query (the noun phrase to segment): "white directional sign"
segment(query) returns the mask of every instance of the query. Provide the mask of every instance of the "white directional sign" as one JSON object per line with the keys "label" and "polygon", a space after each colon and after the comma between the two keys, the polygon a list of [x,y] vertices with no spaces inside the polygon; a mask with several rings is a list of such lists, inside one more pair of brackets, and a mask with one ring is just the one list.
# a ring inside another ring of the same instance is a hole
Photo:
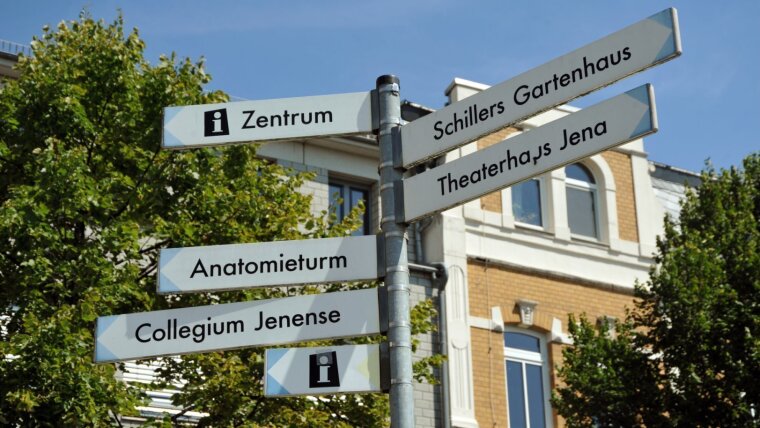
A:
{"label": "white directional sign", "polygon": [[657,131],[657,123],[653,89],[650,85],[644,85],[625,93],[547,124],[417,175],[403,181],[404,210],[403,221],[407,222],[454,206],[578,160]]}
{"label": "white directional sign", "polygon": [[205,352],[254,346],[283,344],[311,340],[370,335],[380,333],[380,327],[377,289],[340,292],[196,307],[101,317],[97,320],[95,362],[108,362],[178,354]]}
{"label": "white directional sign", "polygon": [[403,126],[401,130],[402,160],[403,167],[408,167],[542,112],[682,54],[676,9],[667,9],[644,20],[481,92],[457,102]]}
{"label": "white directional sign", "polygon": [[226,290],[253,287],[320,283],[374,279],[378,278],[383,268],[379,264],[376,235],[366,236],[267,242],[263,243],[241,244],[163,249],[160,254],[158,293],[176,293]]}
{"label": "white directional sign", "polygon": [[372,129],[371,92],[330,95],[198,105],[166,107],[164,111],[162,147],[166,149],[179,149],[193,147],[259,141],[266,141],[316,136],[370,133]]}
{"label": "white directional sign", "polygon": [[381,392],[380,355],[379,344],[370,345],[352,345],[318,348],[289,348],[267,349],[265,356],[265,368],[264,395],[271,396],[313,395],[355,392]]}

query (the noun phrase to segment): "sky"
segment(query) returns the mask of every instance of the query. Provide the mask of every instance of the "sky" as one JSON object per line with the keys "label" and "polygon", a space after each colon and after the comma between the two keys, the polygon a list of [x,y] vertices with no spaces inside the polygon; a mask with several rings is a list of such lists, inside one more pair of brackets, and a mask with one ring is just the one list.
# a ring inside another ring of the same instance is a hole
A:
{"label": "sky", "polygon": [[747,154],[760,151],[760,140],[754,128],[760,123],[760,54],[760,0],[709,1],[705,0],[501,0],[487,1],[437,0],[388,0],[381,2],[346,0],[239,1],[227,0],[108,0],[102,1],[26,0],[5,2],[0,19],[0,39],[26,44],[42,33],[42,27],[76,19],[85,8],[94,18],[112,22],[121,9],[127,29],[136,27],[146,44],[145,58],[155,64],[160,55],[174,52],[180,57],[205,58],[206,68],[213,78],[208,90],[222,89],[238,101],[358,92],[374,89],[376,77],[392,73],[400,78],[402,98],[437,110],[446,104],[445,88],[457,77],[493,86],[672,6],[677,8],[683,51],[680,57],[569,103],[582,109],[648,82],[655,87],[660,132],[644,139],[650,160],[697,172],[703,169],[708,158],[717,169],[738,165]]}

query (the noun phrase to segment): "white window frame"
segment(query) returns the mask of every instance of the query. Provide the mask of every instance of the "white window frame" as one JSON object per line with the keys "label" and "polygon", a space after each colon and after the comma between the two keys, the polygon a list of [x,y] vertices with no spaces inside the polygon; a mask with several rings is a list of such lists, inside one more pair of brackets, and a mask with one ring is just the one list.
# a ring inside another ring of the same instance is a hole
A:
{"label": "white window frame", "polygon": [[589,192],[592,196],[593,204],[593,210],[595,229],[595,236],[590,236],[581,234],[573,233],[570,223],[570,217],[568,212],[567,216],[568,228],[571,238],[581,240],[592,242],[603,242],[603,234],[602,219],[600,207],[602,203],[599,192],[599,179],[593,169],[581,162],[575,162],[583,166],[593,178],[596,183],[593,184],[565,176],[565,184],[566,210],[570,203],[567,200],[567,188],[569,187]]}
{"label": "white window frame", "polygon": [[[520,328],[505,326],[504,333],[517,333],[527,335],[538,339],[540,353],[532,352],[514,348],[510,348],[505,345],[503,350],[504,356],[504,365],[505,393],[507,405],[507,423],[509,427],[509,395],[507,379],[507,361],[517,362],[522,364],[523,374],[523,385],[525,391],[525,364],[539,365],[541,368],[543,387],[544,420],[545,418],[546,428],[552,428],[553,426],[551,405],[550,401],[549,362],[547,344],[545,336],[529,330]],[[528,398],[524,391],[525,413],[527,417],[528,413]],[[529,419],[528,424],[526,428],[531,428]]]}

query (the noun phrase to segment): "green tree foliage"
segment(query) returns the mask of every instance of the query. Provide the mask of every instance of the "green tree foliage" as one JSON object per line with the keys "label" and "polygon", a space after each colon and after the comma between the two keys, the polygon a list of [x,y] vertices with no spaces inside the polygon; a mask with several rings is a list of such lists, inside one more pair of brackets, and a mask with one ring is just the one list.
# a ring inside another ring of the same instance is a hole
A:
{"label": "green tree foliage", "polygon": [[563,352],[565,363],[558,371],[566,385],[558,389],[553,400],[559,414],[566,418],[569,426],[654,426],[737,427],[760,426],[760,247],[760,154],[756,153],[745,158],[742,169],[733,168],[716,173],[712,167],[703,172],[701,185],[686,195],[678,222],[666,220],[665,237],[659,240],[655,266],[647,283],[636,287],[637,304],[624,321],[614,323],[614,333],[606,325],[597,330],[582,317],[578,325],[571,317],[571,333],[575,344]]}
{"label": "green tree foliage", "polygon": [[[201,62],[162,56],[154,66],[143,58],[144,44],[135,29],[126,35],[121,16],[109,25],[83,14],[78,20],[60,24],[32,42],[33,56],[19,59],[20,78],[0,88],[0,387],[0,425],[49,426],[113,425],[116,415],[136,414],[135,406],[146,401],[143,391],[114,379],[120,364],[93,364],[94,322],[98,316],[366,287],[377,284],[334,284],[320,288],[298,287],[158,297],[154,287],[159,248],[343,236],[359,225],[361,209],[355,210],[342,222],[334,225],[328,216],[312,216],[309,197],[297,191],[310,174],[295,172],[256,157],[254,145],[175,152],[160,150],[162,107],[227,101],[225,93],[203,91],[210,79]],[[170,358],[161,373],[164,382],[183,381],[174,402],[188,410],[209,413],[202,425],[374,426],[387,424],[387,398],[383,394],[301,399],[263,399],[262,394],[262,348]],[[359,344],[380,338],[358,339]]]}

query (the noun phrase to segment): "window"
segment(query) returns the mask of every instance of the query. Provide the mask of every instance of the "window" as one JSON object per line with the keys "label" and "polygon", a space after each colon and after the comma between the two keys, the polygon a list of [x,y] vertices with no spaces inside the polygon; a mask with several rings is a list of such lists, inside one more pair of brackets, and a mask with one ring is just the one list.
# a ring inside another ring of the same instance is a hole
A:
{"label": "window", "polygon": [[598,208],[597,186],[593,176],[587,168],[579,163],[569,165],[565,169],[568,225],[572,234],[578,236],[587,237],[599,240]]}
{"label": "window", "polygon": [[548,417],[549,408],[548,397],[548,382],[544,357],[543,344],[540,338],[521,331],[513,330],[504,333],[505,350],[504,350],[506,370],[508,417],[510,427],[542,428],[547,427],[551,423]]}
{"label": "window", "polygon": [[511,187],[512,201],[512,209],[515,221],[526,224],[543,227],[541,195],[541,179],[530,179]]}
{"label": "window", "polygon": [[335,212],[337,221],[341,221],[360,201],[364,202],[365,211],[362,216],[362,225],[352,233],[353,236],[370,235],[370,216],[371,208],[369,202],[369,191],[368,187],[331,180],[329,181],[329,206],[330,212]]}

